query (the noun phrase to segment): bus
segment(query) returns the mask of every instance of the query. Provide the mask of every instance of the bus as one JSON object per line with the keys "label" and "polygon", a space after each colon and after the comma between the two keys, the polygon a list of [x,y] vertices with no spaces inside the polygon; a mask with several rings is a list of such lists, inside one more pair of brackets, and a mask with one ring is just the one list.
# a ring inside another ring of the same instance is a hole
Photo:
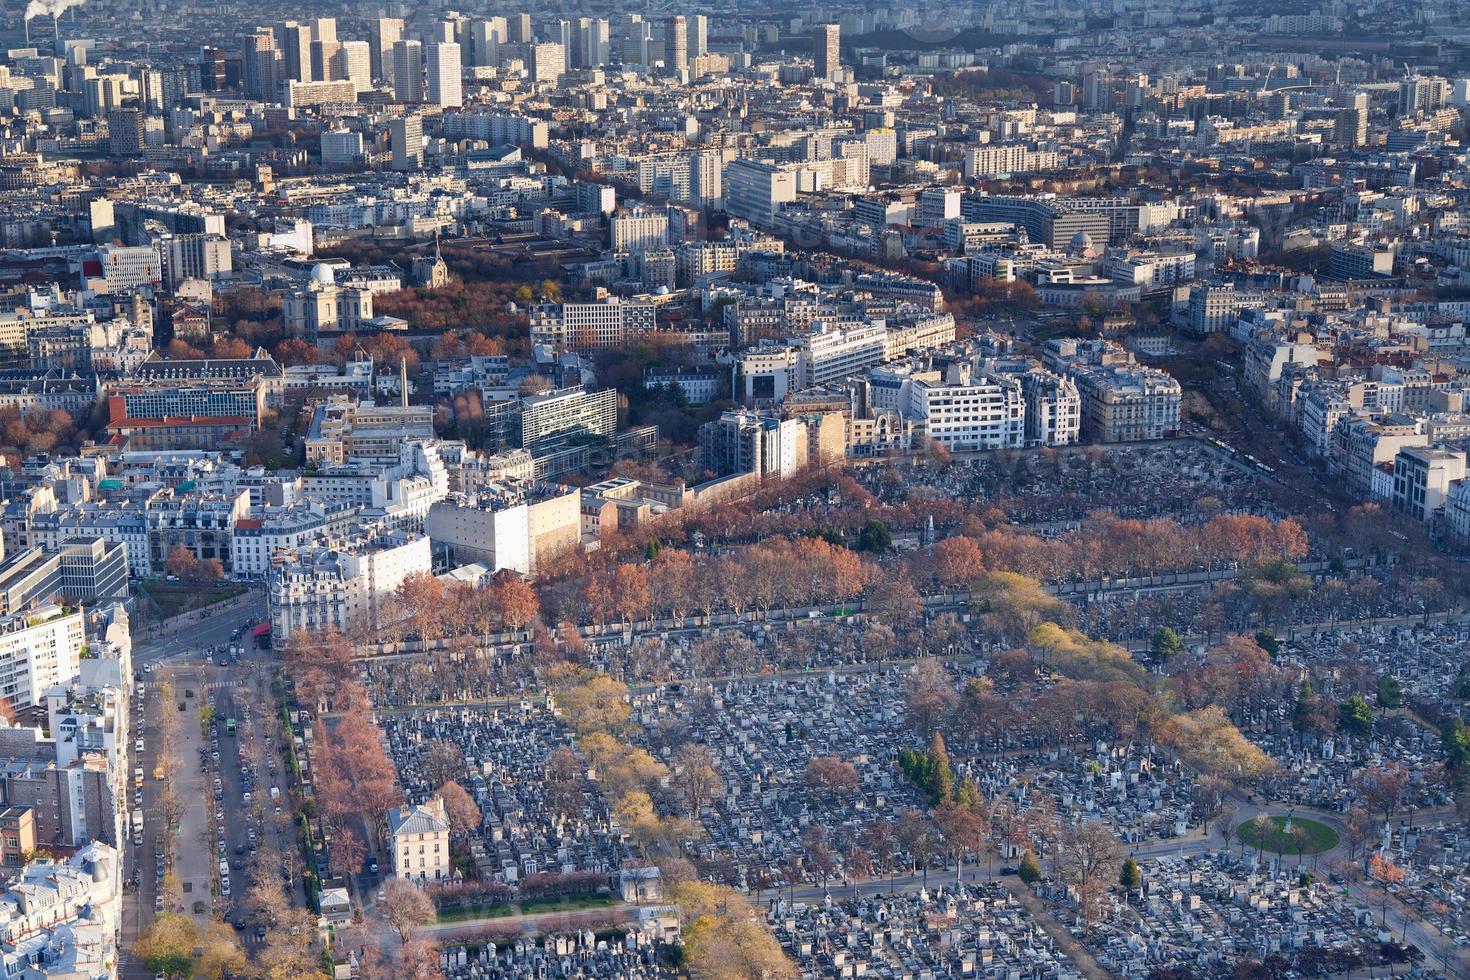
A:
{"label": "bus", "polygon": [[228,718],[226,721],[226,731],[228,735],[233,736],[236,734],[236,719],[232,718]]}

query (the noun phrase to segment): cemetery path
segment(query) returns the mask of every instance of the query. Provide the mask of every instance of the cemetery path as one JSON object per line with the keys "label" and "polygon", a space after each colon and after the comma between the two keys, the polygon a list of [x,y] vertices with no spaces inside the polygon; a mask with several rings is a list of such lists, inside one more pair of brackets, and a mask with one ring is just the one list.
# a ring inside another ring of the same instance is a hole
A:
{"label": "cemetery path", "polygon": [[1078,939],[1071,934],[1064,925],[1051,914],[1040,900],[1018,879],[1009,877],[1001,880],[1006,888],[1026,909],[1036,922],[1088,980],[1111,980],[1113,974],[1103,967]]}

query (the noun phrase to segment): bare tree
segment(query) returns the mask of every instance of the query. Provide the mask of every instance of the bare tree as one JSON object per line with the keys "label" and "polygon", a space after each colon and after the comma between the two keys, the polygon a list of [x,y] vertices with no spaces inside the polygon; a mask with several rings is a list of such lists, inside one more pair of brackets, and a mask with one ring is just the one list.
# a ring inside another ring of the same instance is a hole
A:
{"label": "bare tree", "polygon": [[1058,862],[1063,877],[1073,889],[1085,921],[1091,923],[1099,917],[1103,900],[1118,861],[1119,845],[1112,831],[1100,821],[1094,819],[1072,823],[1064,826],[1058,845]]}

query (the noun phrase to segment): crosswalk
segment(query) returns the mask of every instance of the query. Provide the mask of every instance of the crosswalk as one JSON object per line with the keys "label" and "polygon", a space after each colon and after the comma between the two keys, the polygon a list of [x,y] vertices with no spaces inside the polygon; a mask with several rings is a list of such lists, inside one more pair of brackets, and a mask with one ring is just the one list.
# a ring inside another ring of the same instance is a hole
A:
{"label": "crosswalk", "polygon": [[[199,683],[190,683],[186,685],[191,689],[213,690],[232,689],[244,686],[244,681],[239,678],[227,678],[229,679],[216,680]],[[151,691],[158,690],[162,687],[164,682],[160,680],[149,680],[141,682],[146,690]],[[176,691],[180,688],[182,682],[169,682]]]}

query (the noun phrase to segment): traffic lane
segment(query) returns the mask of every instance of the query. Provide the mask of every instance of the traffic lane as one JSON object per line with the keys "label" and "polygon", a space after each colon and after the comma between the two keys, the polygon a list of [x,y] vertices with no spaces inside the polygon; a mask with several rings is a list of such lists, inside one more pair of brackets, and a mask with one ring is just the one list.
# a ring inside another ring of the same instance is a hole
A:
{"label": "traffic lane", "polygon": [[[248,783],[241,771],[240,735],[232,737],[228,734],[227,720],[234,717],[240,723],[243,712],[232,687],[220,686],[215,691],[215,724],[217,749],[211,748],[212,771],[220,778],[220,791],[218,803],[225,818],[221,823],[226,847],[223,857],[230,869],[231,889],[231,909],[227,918],[241,933],[242,941],[248,937],[251,910],[247,898],[252,867],[249,834],[254,825],[251,805],[244,800],[244,792],[251,792],[253,801],[256,783]],[[217,762],[213,759],[214,750],[221,756]]]}
{"label": "traffic lane", "polygon": [[161,636],[142,638],[134,645],[133,659],[136,664],[149,663],[196,653],[208,647],[226,645],[234,638],[237,644],[248,645],[250,638],[248,628],[243,636],[235,636],[241,624],[251,628],[263,622],[266,614],[263,595],[252,593],[256,600],[251,603],[213,611],[206,609],[198,620]]}

